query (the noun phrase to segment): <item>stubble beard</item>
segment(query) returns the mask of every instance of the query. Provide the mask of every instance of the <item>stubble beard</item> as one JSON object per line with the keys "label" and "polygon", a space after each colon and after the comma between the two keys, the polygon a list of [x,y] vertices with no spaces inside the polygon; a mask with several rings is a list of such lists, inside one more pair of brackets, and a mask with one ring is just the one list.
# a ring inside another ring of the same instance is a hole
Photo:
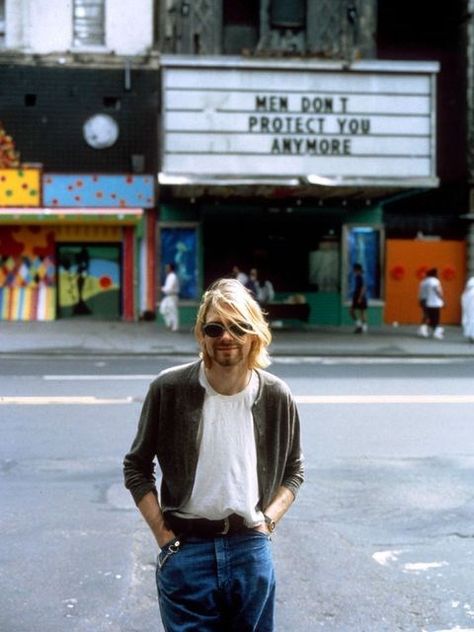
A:
{"label": "stubble beard", "polygon": [[225,349],[219,349],[215,351],[212,358],[214,362],[223,367],[235,366],[242,363],[243,359],[242,348],[235,349],[233,346],[231,355],[227,355]]}

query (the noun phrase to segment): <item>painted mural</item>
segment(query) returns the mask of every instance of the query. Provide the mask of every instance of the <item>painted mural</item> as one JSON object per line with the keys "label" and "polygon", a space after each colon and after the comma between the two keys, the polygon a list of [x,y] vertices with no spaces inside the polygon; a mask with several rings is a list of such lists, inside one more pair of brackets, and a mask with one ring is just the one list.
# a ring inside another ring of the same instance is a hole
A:
{"label": "painted mural", "polygon": [[57,248],[58,272],[58,316],[62,318],[84,316],[107,319],[119,318],[121,314],[121,247],[117,244],[72,244],[60,243]]}
{"label": "painted mural", "polygon": [[367,297],[370,299],[379,299],[381,294],[381,275],[380,250],[381,238],[380,229],[368,226],[366,227],[350,227],[347,233],[347,242],[348,262],[346,292],[346,300],[350,301],[354,287],[354,282],[353,265],[359,263],[363,267],[365,281],[367,288]]}
{"label": "painted mural", "polygon": [[164,282],[165,269],[167,263],[174,263],[180,282],[180,297],[184,299],[192,299],[196,300],[198,297],[198,275],[197,252],[197,235],[196,228],[161,227],[161,260],[160,265],[162,272],[162,286]]}
{"label": "painted mural", "polygon": [[41,170],[32,168],[20,168],[18,169],[0,169],[0,207],[39,207],[41,202]]}
{"label": "painted mural", "polygon": [[14,140],[6,131],[1,121],[0,122],[0,168],[20,168],[20,155],[16,148]]}
{"label": "painted mural", "polygon": [[154,181],[153,175],[95,175],[81,174],[77,175],[45,174],[43,178],[43,205],[49,207],[93,207],[98,208],[102,207],[113,208],[152,208],[155,204]]}
{"label": "painted mural", "polygon": [[6,226],[0,228],[0,320],[53,320],[55,316],[55,306],[56,288],[54,234],[52,230],[46,228],[33,226]]}

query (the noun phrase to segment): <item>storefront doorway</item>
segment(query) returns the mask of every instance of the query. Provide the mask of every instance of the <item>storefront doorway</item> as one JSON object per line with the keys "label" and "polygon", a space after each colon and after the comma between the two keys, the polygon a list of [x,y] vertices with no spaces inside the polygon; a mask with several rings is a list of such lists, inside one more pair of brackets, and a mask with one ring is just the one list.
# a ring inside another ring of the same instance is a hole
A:
{"label": "storefront doorway", "polygon": [[421,312],[418,300],[418,291],[420,282],[429,268],[437,268],[445,299],[445,306],[441,311],[441,322],[445,324],[459,324],[461,319],[461,311],[460,298],[464,287],[466,271],[466,245],[464,241],[446,240],[429,241],[417,240],[386,240],[386,273],[385,277],[386,295],[386,301],[384,319],[386,323],[413,324],[420,324]]}
{"label": "storefront doorway", "polygon": [[122,313],[122,286],[121,263],[122,256],[120,244],[100,243],[62,243],[57,245],[57,318],[64,318],[85,317],[108,320],[120,318]]}

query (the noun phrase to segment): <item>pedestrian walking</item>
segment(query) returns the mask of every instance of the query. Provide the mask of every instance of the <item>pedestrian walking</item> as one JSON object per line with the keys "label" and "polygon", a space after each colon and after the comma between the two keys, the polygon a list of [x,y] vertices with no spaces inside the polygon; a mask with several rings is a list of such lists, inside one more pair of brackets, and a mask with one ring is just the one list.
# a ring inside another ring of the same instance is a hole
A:
{"label": "pedestrian walking", "polygon": [[438,277],[438,272],[436,268],[431,268],[427,273],[425,286],[426,298],[426,311],[428,319],[428,326],[433,338],[438,339],[444,339],[444,328],[440,326],[440,316],[441,308],[445,305],[444,300],[442,287]]}
{"label": "pedestrian walking", "polygon": [[368,328],[366,316],[367,304],[367,291],[363,273],[363,268],[358,262],[353,265],[354,284],[350,314],[356,326],[354,332],[358,334],[367,332]]}
{"label": "pedestrian walking", "polygon": [[[152,382],[143,406],[136,437],[124,461],[125,483],[160,547],[156,575],[160,612],[166,632],[226,630],[274,631],[275,579],[270,540],[276,526],[290,507],[303,480],[303,465],[298,414],[293,396],[283,381],[263,369],[270,363],[267,348],[271,341],[271,333],[259,306],[248,291],[236,279],[222,279],[213,284],[203,296],[195,326],[195,336],[201,350],[200,359],[191,363],[165,370]],[[154,462],[156,457],[162,476],[159,496],[155,488]]]}
{"label": "pedestrian walking", "polygon": [[163,316],[166,326],[174,332],[178,331],[179,327],[179,319],[178,302],[180,287],[179,279],[176,273],[174,263],[170,263],[166,265],[166,273],[165,282],[161,289],[164,296],[160,302],[159,313]]}
{"label": "pedestrian walking", "polygon": [[463,334],[468,339],[470,343],[474,343],[474,277],[468,278],[468,280],[461,298]]}
{"label": "pedestrian walking", "polygon": [[420,326],[418,330],[418,334],[423,337],[429,337],[429,317],[426,304],[428,292],[429,281],[426,275],[421,281],[419,285],[418,295],[418,299],[422,312],[422,318]]}

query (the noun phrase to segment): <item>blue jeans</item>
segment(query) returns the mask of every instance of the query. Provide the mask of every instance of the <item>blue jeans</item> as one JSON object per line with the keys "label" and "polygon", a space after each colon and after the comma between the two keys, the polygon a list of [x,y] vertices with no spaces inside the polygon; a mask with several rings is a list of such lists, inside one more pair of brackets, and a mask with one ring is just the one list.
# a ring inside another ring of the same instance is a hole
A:
{"label": "blue jeans", "polygon": [[272,632],[274,626],[275,577],[269,536],[254,530],[244,533],[207,539],[188,537],[177,547],[164,546],[158,558],[156,578],[161,617],[166,632],[229,632]]}

